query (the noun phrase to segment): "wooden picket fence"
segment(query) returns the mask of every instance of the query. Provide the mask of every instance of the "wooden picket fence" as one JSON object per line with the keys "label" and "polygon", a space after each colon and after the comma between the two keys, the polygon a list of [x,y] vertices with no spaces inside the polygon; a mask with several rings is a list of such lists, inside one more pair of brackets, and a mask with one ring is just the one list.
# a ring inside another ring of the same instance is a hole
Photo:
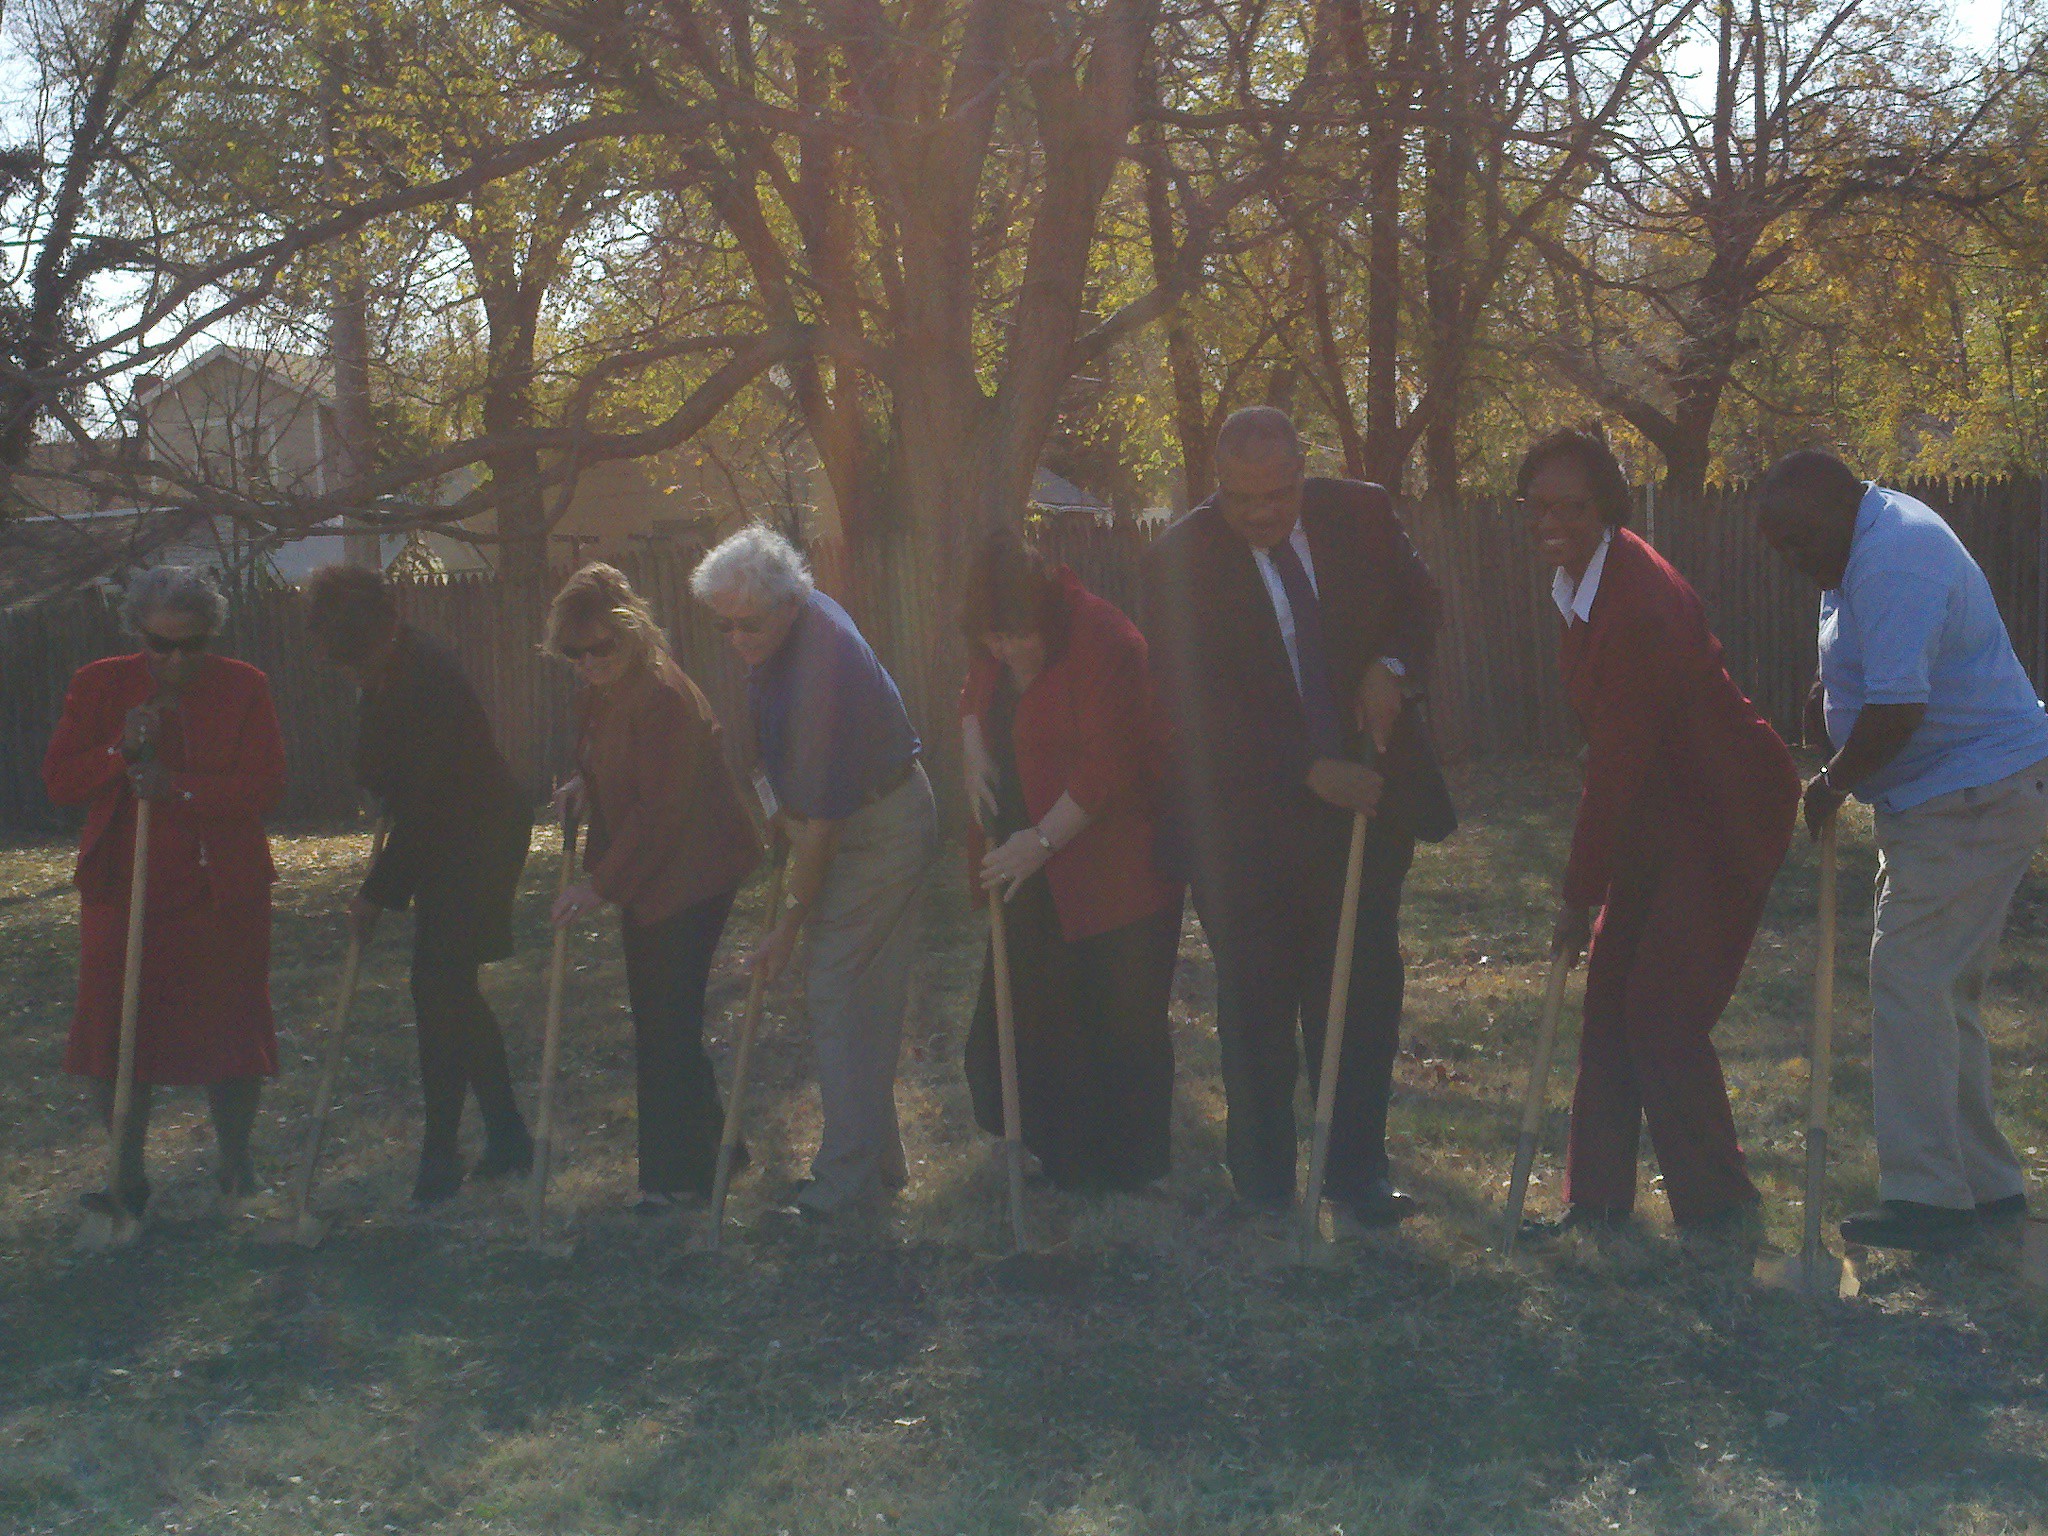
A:
{"label": "wooden picket fence", "polygon": [[[1408,508],[1407,525],[1445,593],[1445,623],[1430,703],[1439,746],[1451,760],[1564,750],[1577,738],[1557,675],[1557,618],[1525,524],[1505,498],[1473,497],[1450,509]],[[1635,524],[1699,589],[1736,679],[1783,732],[1796,733],[1801,702],[1813,675],[1815,593],[1757,539],[1747,493],[1735,489],[1681,504],[1645,502]],[[569,672],[537,649],[548,590],[501,580],[428,578],[404,583],[401,596],[408,618],[453,646],[485,700],[510,757],[538,799],[564,770],[574,741]],[[300,825],[344,825],[360,815],[350,764],[356,707],[350,684],[318,659],[305,634],[301,598],[286,589],[235,590],[222,650],[261,667],[271,677],[292,770],[279,822]],[[81,663],[129,649],[109,603],[90,592],[0,614],[0,833],[44,834],[66,824],[41,791],[40,760],[72,673]],[[953,712],[964,651],[954,623],[957,596],[936,583],[894,583],[895,602],[862,596],[884,590],[873,553],[814,551],[824,584],[844,597],[903,688],[951,819],[957,743]],[[1902,486],[1943,513],[1986,571],[2022,660],[2040,687],[2048,670],[2048,526],[2038,479],[1967,480]],[[695,551],[650,549],[631,560],[628,573],[668,627],[679,659],[706,690],[737,743],[746,733],[746,679],[687,586]],[[1110,601],[1135,613],[1148,528],[1069,519],[1039,528],[1039,544]]]}

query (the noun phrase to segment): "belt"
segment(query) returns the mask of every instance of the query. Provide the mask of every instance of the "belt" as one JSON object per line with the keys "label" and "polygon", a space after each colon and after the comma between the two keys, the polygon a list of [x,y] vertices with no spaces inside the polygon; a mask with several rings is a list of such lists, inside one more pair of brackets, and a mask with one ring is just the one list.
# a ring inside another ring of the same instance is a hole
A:
{"label": "belt", "polygon": [[863,810],[886,798],[904,785],[920,765],[921,756],[914,753],[896,773],[879,786],[871,790],[863,799],[859,808]]}

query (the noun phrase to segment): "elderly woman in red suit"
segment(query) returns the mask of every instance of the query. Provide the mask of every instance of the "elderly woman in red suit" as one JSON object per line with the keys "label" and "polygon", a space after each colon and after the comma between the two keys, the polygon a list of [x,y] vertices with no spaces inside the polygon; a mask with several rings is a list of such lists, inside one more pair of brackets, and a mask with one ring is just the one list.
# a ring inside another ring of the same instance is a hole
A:
{"label": "elderly woman in red suit", "polygon": [[1579,1068],[1568,1151],[1567,1215],[1537,1231],[1625,1222],[1634,1206],[1640,1128],[1647,1123],[1674,1220],[1683,1230],[1741,1238],[1751,1229],[1759,1196],[1747,1173],[1711,1033],[1735,989],[1775,874],[1789,846],[1800,783],[1785,745],[1732,681],[1697,594],[1669,564],[1624,525],[1630,508],[1627,481],[1604,440],[1568,430],[1539,441],[1522,462],[1517,484],[1544,563],[1556,567],[1552,594],[1563,618],[1562,665],[1566,689],[1588,740],[1584,785],[1552,948],[1575,959],[1590,947]]}
{"label": "elderly woman in red suit", "polygon": [[133,1102],[123,1137],[117,1189],[87,1200],[103,1206],[116,1198],[139,1216],[150,1195],[142,1158],[152,1084],[191,1084],[205,1087],[219,1151],[218,1186],[230,1197],[254,1190],[250,1140],[262,1079],[278,1070],[268,985],[272,864],[262,820],[280,797],[285,777],[284,750],[264,673],[207,651],[227,612],[222,597],[202,571],[161,566],[137,575],[127,591],[123,619],[144,645],[138,654],[95,661],[76,672],[42,769],[47,792],[58,805],[83,807],[85,820],[75,879],[82,896],[80,983],[64,1067],[93,1083],[102,1117],[111,1119],[138,798],[152,800]]}
{"label": "elderly woman in red suit", "polygon": [[[1150,684],[1145,642],[1131,622],[1063,567],[1053,571],[1012,537],[998,536],[983,549],[969,573],[962,626],[976,652],[961,702],[968,801],[991,834],[974,845],[980,885],[1005,899],[1015,1005],[1023,1138],[1055,1186],[1086,1191],[1136,1190],[1169,1171],[1173,1054],[1166,1015],[1180,932],[1183,892],[1154,868],[1155,774],[1164,727]],[[978,1125],[994,1135],[1003,1132],[992,975],[986,966],[965,1060]]]}

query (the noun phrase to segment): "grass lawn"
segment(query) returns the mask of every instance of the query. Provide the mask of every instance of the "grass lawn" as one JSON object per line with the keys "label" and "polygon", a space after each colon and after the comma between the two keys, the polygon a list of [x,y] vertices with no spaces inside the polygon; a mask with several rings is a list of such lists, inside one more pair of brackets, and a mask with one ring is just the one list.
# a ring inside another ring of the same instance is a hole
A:
{"label": "grass lawn", "polygon": [[[431,1218],[406,1212],[418,1113],[400,934],[380,934],[368,968],[321,1200],[337,1228],[319,1252],[261,1245],[254,1215],[227,1227],[206,1208],[208,1138],[196,1092],[169,1093],[150,1142],[161,1216],[135,1250],[72,1260],[74,1197],[99,1179],[103,1144],[59,1064],[75,956],[66,848],[0,850],[0,1531],[268,1533],[929,1533],[933,1536],[1362,1536],[1376,1532],[2048,1532],[2048,1309],[2019,1287],[2014,1241],[1935,1261],[1873,1260],[1861,1301],[1816,1310],[1681,1252],[1652,1186],[1640,1237],[1501,1260],[1487,1249],[1506,1178],[1574,776],[1567,765],[1508,763],[1464,775],[1465,832],[1419,857],[1408,894],[1409,1002],[1394,1114],[1396,1168],[1428,1210],[1401,1233],[1344,1245],[1334,1266],[1297,1270],[1277,1242],[1228,1218],[1208,954],[1191,919],[1174,1013],[1180,1064],[1175,1173],[1160,1199],[1033,1196],[1033,1228],[1070,1257],[1069,1292],[1007,1290],[989,1266],[1005,1247],[998,1165],[972,1127],[957,1061],[980,945],[951,861],[940,886],[899,1088],[914,1182],[885,1218],[812,1236],[756,1220],[802,1170],[816,1131],[799,1001],[777,996],[749,1127],[757,1167],[735,1186],[739,1231],[723,1259],[691,1251],[699,1220],[648,1224],[624,1211],[632,1187],[630,1039],[615,937],[593,930],[574,944],[555,1209],[573,1257],[525,1250],[517,1191],[473,1188]],[[1720,1038],[1776,1244],[1795,1246],[1816,861],[1801,841]],[[292,1161],[342,947],[333,915],[362,852],[363,837],[280,837],[275,984],[286,1068],[260,1129],[264,1170],[279,1182]],[[1990,1009],[2009,1130],[2048,1179],[2047,888],[2038,872],[2023,889]],[[1862,967],[1872,856],[1864,821],[1846,843],[1834,1215],[1873,1196]],[[524,1083],[536,1075],[552,842],[529,870],[519,957],[486,973]],[[1553,1206],[1571,1075],[1566,1041],[1533,1208]],[[740,992],[728,958],[714,983],[722,1066]],[[734,924],[751,935],[763,900],[758,884]]]}

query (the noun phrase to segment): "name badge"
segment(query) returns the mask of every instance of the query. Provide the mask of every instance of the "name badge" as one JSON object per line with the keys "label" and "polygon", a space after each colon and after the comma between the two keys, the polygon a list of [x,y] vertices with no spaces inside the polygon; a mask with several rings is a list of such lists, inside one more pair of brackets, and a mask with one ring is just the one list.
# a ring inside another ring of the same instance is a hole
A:
{"label": "name badge", "polygon": [[771,822],[780,814],[779,800],[765,772],[757,768],[752,775],[752,783],[765,820]]}

